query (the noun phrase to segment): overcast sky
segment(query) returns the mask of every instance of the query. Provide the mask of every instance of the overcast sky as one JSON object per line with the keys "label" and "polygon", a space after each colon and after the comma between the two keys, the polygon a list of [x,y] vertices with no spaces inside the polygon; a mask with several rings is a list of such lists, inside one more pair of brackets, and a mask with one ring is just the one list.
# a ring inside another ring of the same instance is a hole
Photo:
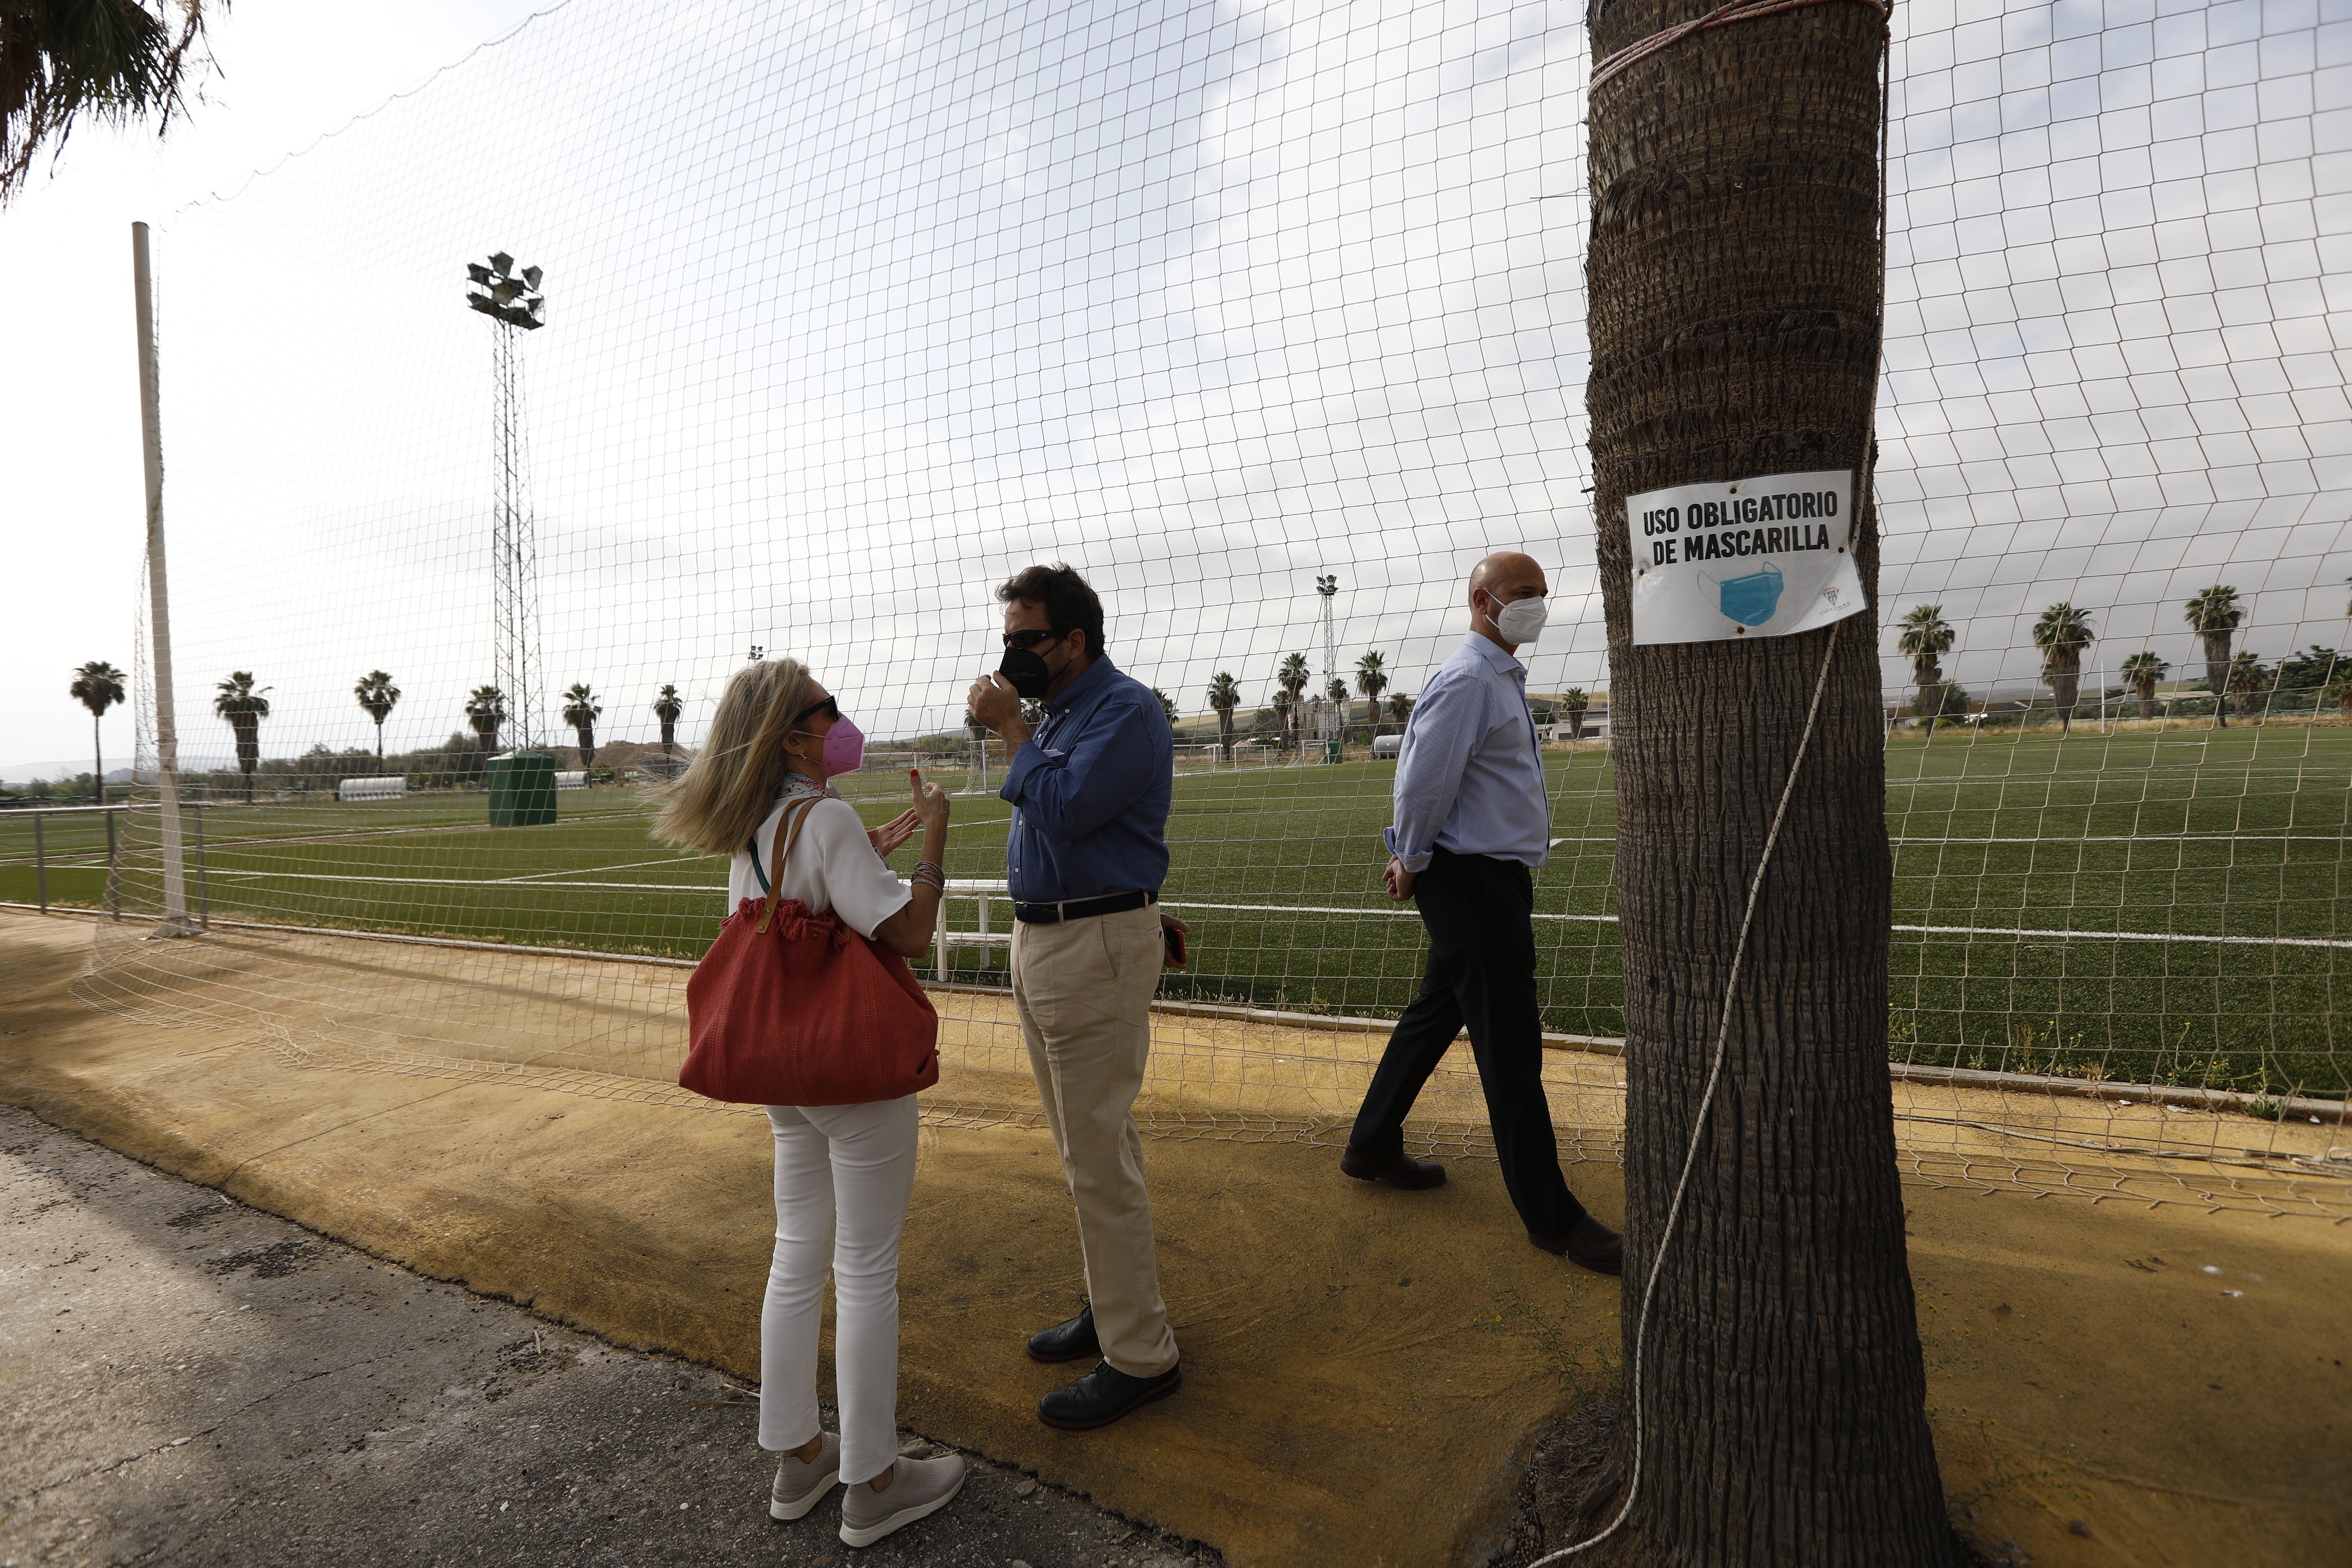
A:
{"label": "overcast sky", "polygon": [[[22,197],[0,215],[0,289],[9,300],[10,376],[0,378],[0,464],[8,489],[0,511],[16,591],[0,626],[0,764],[89,756],[89,714],[65,694],[73,667],[92,658],[131,668],[131,604],[144,527],[132,309],[130,223],[162,224],[192,195],[231,185],[447,66],[544,6],[521,0],[408,0],[366,7],[273,0],[240,0],[218,13],[209,33],[220,68],[203,79],[204,101],[159,144],[151,127],[121,132],[83,124],[54,163],[44,159]],[[106,721],[109,763],[129,759],[131,725],[120,710]]]}
{"label": "overcast sky", "polygon": [[[1585,473],[1581,5],[969,1],[772,8],[574,1],[321,143],[314,136],[513,26],[522,7],[391,6],[348,28],[303,8],[243,0],[215,40],[226,73],[167,148],[89,132],[1,224],[0,278],[35,300],[26,361],[45,371],[0,391],[41,595],[0,637],[0,750],[30,760],[86,752],[89,725],[62,692],[73,662],[129,657],[141,511],[126,225],[157,222],[175,631],[191,760],[226,752],[203,697],[232,668],[273,688],[272,753],[370,741],[350,684],[379,665],[403,684],[391,745],[438,740],[490,668],[491,325],[462,307],[463,262],[501,247],[547,269],[548,327],[523,341],[522,404],[541,554],[543,698],[581,679],[604,697],[604,733],[646,738],[656,686],[686,689],[690,735],[751,644],[803,653],[879,733],[951,724],[991,649],[989,585],[1030,559],[1061,554],[1089,572],[1111,605],[1112,656],[1197,710],[1210,674],[1231,668],[1255,707],[1283,652],[1321,662],[1314,576],[1335,571],[1340,669],[1373,647],[1411,690],[1456,637],[1461,574],[1486,548],[1525,545],[1554,566],[1555,626],[1530,657],[1534,686],[1605,685]],[[2004,19],[1898,6],[1888,363],[1880,419],[1887,562],[1881,621],[1936,601],[1961,629],[1956,673],[1977,690],[2032,679],[2024,626],[2059,597],[2093,610],[2095,673],[2145,646],[2186,662],[2178,602],[2218,578],[2247,592],[2258,653],[2343,637],[2347,412],[2338,331],[2347,55],[2308,5],[2018,6]]]}

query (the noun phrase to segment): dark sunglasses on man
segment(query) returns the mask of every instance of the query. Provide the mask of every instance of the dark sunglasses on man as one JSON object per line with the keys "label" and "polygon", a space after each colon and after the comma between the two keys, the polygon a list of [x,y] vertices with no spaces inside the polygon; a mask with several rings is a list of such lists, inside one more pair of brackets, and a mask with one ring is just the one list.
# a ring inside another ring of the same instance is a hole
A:
{"label": "dark sunglasses on man", "polygon": [[1067,636],[1067,632],[1057,632],[1048,629],[1031,628],[1016,631],[1008,631],[1002,634],[1003,646],[1007,648],[1031,649],[1042,642],[1056,641]]}

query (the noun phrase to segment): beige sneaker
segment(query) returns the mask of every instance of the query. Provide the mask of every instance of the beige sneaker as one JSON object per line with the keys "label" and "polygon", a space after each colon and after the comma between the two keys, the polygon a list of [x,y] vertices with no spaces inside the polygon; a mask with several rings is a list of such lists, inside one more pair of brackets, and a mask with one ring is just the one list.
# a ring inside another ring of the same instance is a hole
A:
{"label": "beige sneaker", "polygon": [[835,1434],[822,1432],[820,1452],[814,1461],[803,1461],[788,1454],[783,1456],[772,1490],[770,1511],[772,1518],[782,1521],[796,1521],[810,1512],[838,1480],[840,1463],[840,1439]]}
{"label": "beige sneaker", "polygon": [[849,1546],[865,1546],[906,1525],[937,1511],[958,1494],[965,1479],[966,1466],[961,1456],[949,1455],[930,1459],[898,1458],[891,1485],[878,1493],[867,1483],[852,1484],[844,1490],[840,1539]]}

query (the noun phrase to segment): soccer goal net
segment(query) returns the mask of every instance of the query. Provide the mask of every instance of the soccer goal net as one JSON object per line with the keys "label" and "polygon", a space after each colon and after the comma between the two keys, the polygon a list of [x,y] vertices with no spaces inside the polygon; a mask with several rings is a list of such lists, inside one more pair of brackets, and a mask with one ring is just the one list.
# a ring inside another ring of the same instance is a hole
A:
{"label": "soccer goal net", "polygon": [[[211,942],[122,948],[90,984],[160,1016],[264,1015],[305,1059],[536,1073],[658,1096],[684,1047],[681,981],[722,916],[724,869],[649,837],[656,792],[691,762],[727,678],[758,658],[807,660],[873,741],[845,791],[877,823],[903,805],[909,765],[956,791],[949,919],[929,959],[955,1064],[934,1116],[1020,1115],[1030,1093],[1005,990],[1003,753],[974,740],[964,693],[998,658],[996,584],[1034,561],[1066,560],[1101,594],[1110,659],[1164,695],[1179,738],[1167,905],[1192,924],[1192,966],[1161,986],[1167,1031],[1148,1109],[1161,1130],[1311,1138],[1345,1119],[1426,955],[1420,922],[1380,890],[1395,748],[1420,688],[1464,636],[1467,569],[1491,548],[1528,550],[1550,574],[1552,624],[1525,658],[1552,797],[1551,857],[1537,882],[1541,997],[1571,1143],[1604,1154],[1616,1140],[1622,990],[1611,881],[1615,804],[1595,539],[1586,452],[1586,42],[1580,5],[1423,0],[1363,5],[933,3],[892,8],[562,5],[274,168],[176,212],[156,238],[180,762],[203,838],[190,878]],[[1887,302],[1874,492],[1895,925],[1892,1070],[1922,1175],[2130,1186],[2139,1155],[2201,1196],[2342,1214],[2352,682],[2337,662],[2347,635],[2352,150],[2346,43],[2313,7],[1904,4],[1894,6],[1886,138]],[[575,777],[545,822],[495,826],[502,757],[530,751]],[[116,860],[125,910],[156,907],[155,814],[129,811]],[[1427,1136],[1478,1142],[1476,1100],[1461,1084]],[[72,895],[100,898],[89,843]]]}

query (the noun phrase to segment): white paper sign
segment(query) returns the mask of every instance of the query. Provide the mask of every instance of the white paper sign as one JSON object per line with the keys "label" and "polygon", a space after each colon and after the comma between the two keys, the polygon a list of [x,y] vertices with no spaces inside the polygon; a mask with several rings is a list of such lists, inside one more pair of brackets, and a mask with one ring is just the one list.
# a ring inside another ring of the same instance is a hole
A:
{"label": "white paper sign", "polygon": [[1632,595],[1633,642],[1637,645],[1673,644],[1790,635],[1821,627],[1864,608],[1850,543],[1853,475],[1851,469],[1783,474],[1661,489],[1632,497],[1626,501],[1634,570]]}

